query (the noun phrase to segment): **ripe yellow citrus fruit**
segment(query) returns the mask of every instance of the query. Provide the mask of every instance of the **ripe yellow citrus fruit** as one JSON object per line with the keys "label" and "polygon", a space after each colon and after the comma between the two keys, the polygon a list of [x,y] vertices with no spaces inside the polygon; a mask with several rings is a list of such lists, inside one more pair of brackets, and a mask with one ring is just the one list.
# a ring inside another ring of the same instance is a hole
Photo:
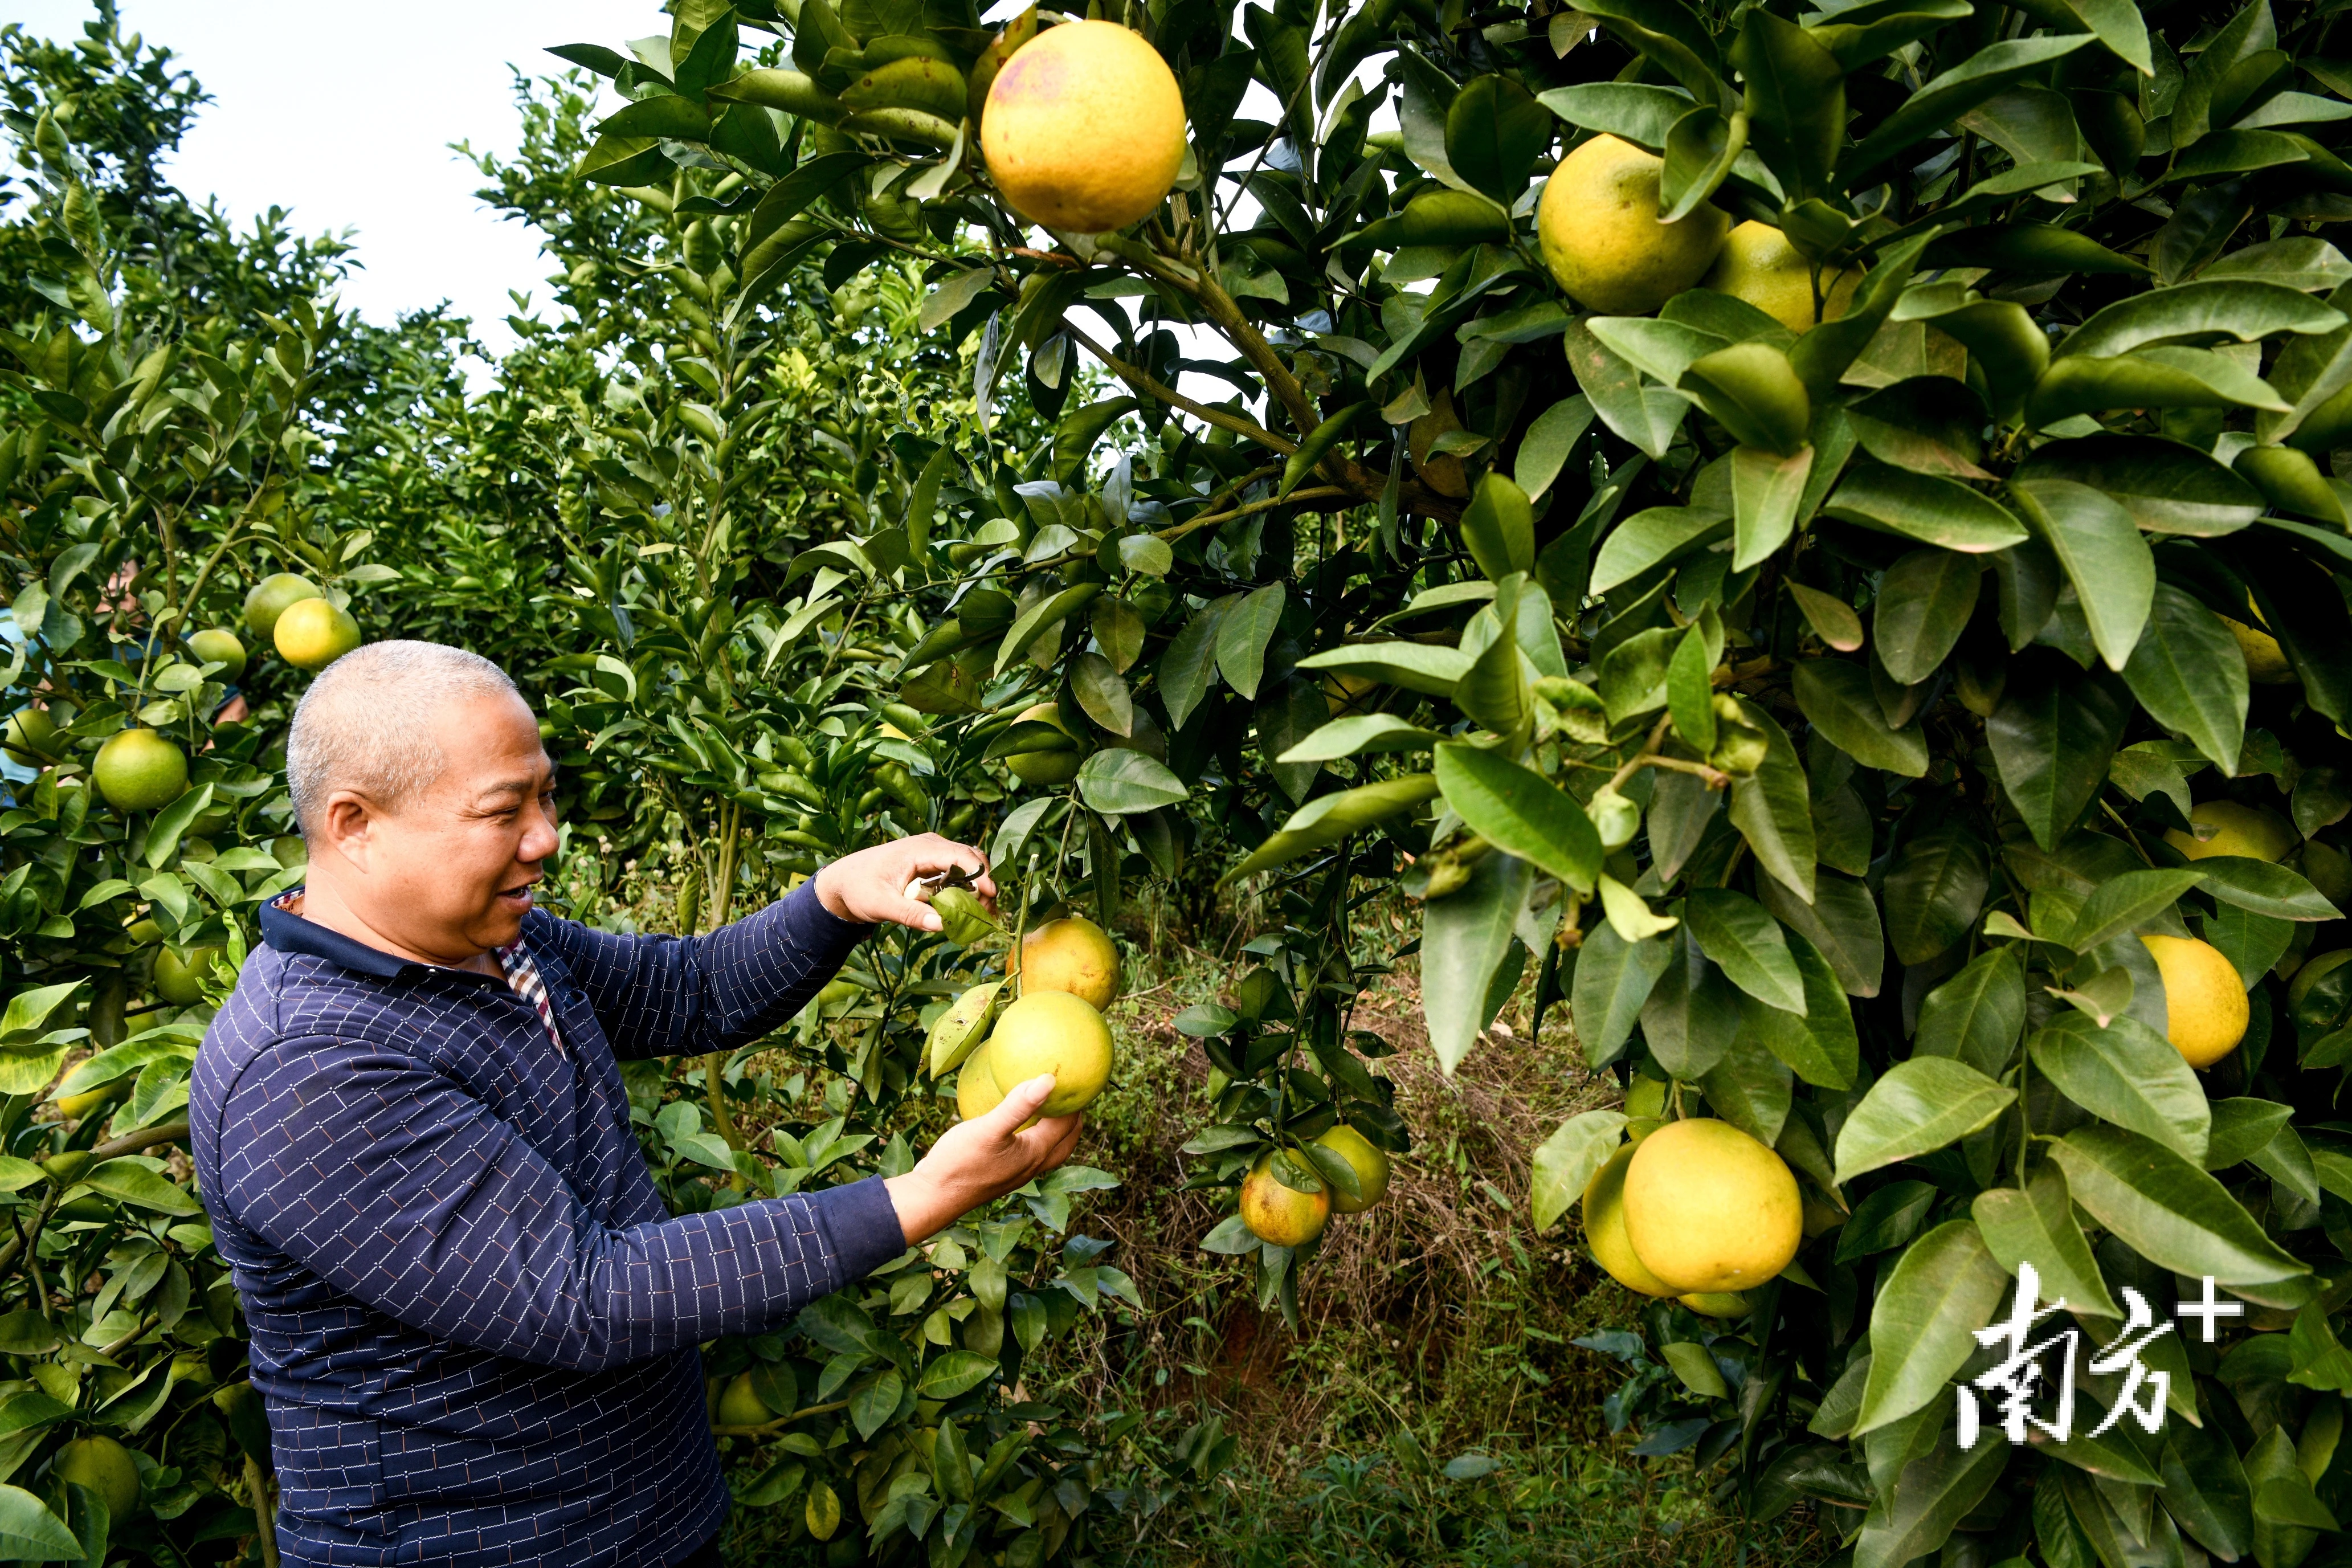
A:
{"label": "ripe yellow citrus fruit", "polygon": [[220,662],[227,668],[216,673],[215,679],[226,683],[234,683],[242,676],[247,665],[247,655],[244,644],[232,631],[226,628],[208,628],[193,633],[187,640],[190,650],[201,663]]}
{"label": "ripe yellow citrus fruit", "polygon": [[213,958],[221,950],[209,947],[192,950],[184,962],[167,947],[156,953],[153,968],[154,993],[163,1000],[175,1005],[191,1005],[202,1000],[203,994],[200,977],[209,973]]}
{"label": "ripe yellow citrus fruit", "polygon": [[1184,156],[1185,117],[1181,93],[1171,71],[1152,44],[1122,25],[1106,21],[1086,21],[1049,27],[1015,53],[997,73],[987,95],[981,125],[982,147],[992,180],[1018,214],[1048,228],[1091,234],[1123,228],[1153,212],[1174,183]]}
{"label": "ripe yellow citrus fruit", "polygon": [[734,1426],[760,1426],[773,1421],[777,1417],[753,1386],[751,1373],[747,1372],[733,1379],[721,1393],[716,1411],[718,1425]]}
{"label": "ripe yellow citrus fruit", "polygon": [[2235,1048],[2242,1038],[2250,1020],[2250,999],[2234,966],[2218,949],[2200,940],[2151,935],[2140,937],[2157,963],[2164,987],[2169,1040],[2193,1068],[2206,1068]]}
{"label": "ripe yellow citrus fruit", "polygon": [[273,638],[279,656],[296,668],[315,673],[360,646],[361,637],[356,621],[344,610],[323,597],[298,601],[277,618]]}
{"label": "ripe yellow citrus fruit", "polygon": [[2289,852],[2298,841],[2293,827],[2273,813],[2226,799],[2198,803],[2189,813],[2192,824],[2216,829],[2210,837],[2200,840],[2189,833],[2176,829],[2167,830],[2163,838],[2192,861],[2216,856],[2242,857],[2274,862]]}
{"label": "ripe yellow citrus fruit", "polygon": [[[1057,788],[1068,784],[1076,776],[1082,759],[1075,748],[1069,750],[1017,753],[1004,759],[1011,773],[1023,782],[1042,787]],[[1016,716],[1016,722],[1043,721],[1066,733],[1072,733],[1055,702],[1034,704]]]}
{"label": "ripe yellow citrus fruit", "polygon": [[1542,258],[1561,288],[1587,308],[1608,314],[1648,314],[1700,280],[1714,262],[1730,226],[1727,214],[1706,203],[1672,225],[1660,222],[1661,159],[1605,133],[1587,142],[1563,159],[1548,182],[1537,213]]}
{"label": "ripe yellow citrus fruit", "polygon": [[1081,917],[1069,917],[1045,922],[1028,932],[1009,963],[1010,973],[1020,977],[1024,992],[1061,991],[1080,997],[1098,1011],[1107,1009],[1119,994],[1122,977],[1120,958],[1113,940],[1099,926]]}
{"label": "ripe yellow citrus fruit", "polygon": [[105,1085],[73,1095],[62,1097],[53,1101],[60,1116],[71,1120],[79,1120],[128,1091],[133,1080],[126,1077]]}
{"label": "ripe yellow citrus fruit", "polygon": [[9,758],[27,766],[41,767],[53,760],[60,749],[59,728],[46,709],[26,706],[10,716],[0,736],[0,746]]}
{"label": "ripe yellow citrus fruit", "polygon": [[248,594],[243,609],[247,628],[257,637],[269,638],[283,611],[296,602],[320,596],[321,591],[307,579],[294,574],[277,574],[262,579]]}
{"label": "ripe yellow citrus fruit", "polygon": [[1747,1316],[1751,1308],[1746,1297],[1735,1293],[1711,1293],[1695,1292],[1682,1295],[1679,1299],[1681,1304],[1701,1316],[1721,1319],[1735,1319]]}
{"label": "ripe yellow citrus fruit", "polygon": [[2221,617],[2242,650],[2250,680],[2258,684],[2285,684],[2299,679],[2278,640],[2263,628],[2265,625],[2250,593],[2246,598],[2252,625],[2226,616]]}
{"label": "ripe yellow citrus fruit", "polygon": [[178,748],[150,729],[131,729],[111,737],[100,748],[93,763],[92,775],[100,792],[110,803],[123,811],[152,810],[171,803],[186,789],[188,763]]}
{"label": "ripe yellow citrus fruit", "polygon": [[1057,1084],[1040,1110],[1043,1116],[1058,1117],[1084,1109],[1105,1087],[1115,1058],[1111,1032],[1098,1011],[1079,996],[1062,991],[1030,991],[1003,1009],[986,1045],[990,1074],[1004,1090],[1042,1074],[1054,1073]]}
{"label": "ripe yellow citrus fruit", "polygon": [[1334,1213],[1353,1214],[1367,1211],[1384,1200],[1390,1182],[1391,1163],[1388,1155],[1351,1127],[1339,1122],[1316,1138],[1317,1142],[1339,1154],[1355,1173],[1360,1191],[1354,1199],[1333,1188],[1330,1193]]}
{"label": "ripe yellow citrus fruit", "polygon": [[1665,1124],[1639,1144],[1626,1171],[1622,1198],[1626,1237],[1638,1258],[1660,1281],[1678,1292],[1727,1292],[1759,1285],[1776,1276],[1793,1259],[1801,1237],[1801,1201],[1794,1175],[1773,1151],[1727,1121],[1692,1118]]}
{"label": "ripe yellow citrus fruit", "polygon": [[1380,689],[1381,683],[1372,678],[1333,672],[1324,676],[1320,683],[1329,714],[1335,718],[1349,713],[1369,710],[1371,699]]}
{"label": "ripe yellow citrus fruit", "polygon": [[1622,1196],[1626,1173],[1639,1147],[1631,1143],[1620,1149],[1590,1180],[1583,1194],[1581,1215],[1587,1242],[1595,1261],[1619,1284],[1642,1294],[1661,1298],[1677,1293],[1659,1279],[1636,1256],[1626,1236]]}
{"label": "ripe yellow citrus fruit", "polygon": [[1004,1091],[997,1086],[989,1068],[986,1045],[982,1044],[958,1069],[956,1097],[960,1121],[971,1121],[986,1114],[1003,1100]]}
{"label": "ripe yellow citrus fruit", "polygon": [[125,1522],[136,1509],[140,1499],[140,1474],[135,1459],[124,1446],[109,1436],[92,1436],[72,1441],[59,1450],[50,1468],[56,1477],[88,1487],[105,1501],[110,1523]]}
{"label": "ripe yellow citrus fruit", "polygon": [[[1816,325],[1811,263],[1790,244],[1780,228],[1750,219],[1732,227],[1704,286],[1751,304],[1800,334]],[[1821,321],[1834,320],[1845,313],[1863,276],[1858,269],[1824,268],[1822,281],[1823,296]]]}
{"label": "ripe yellow citrus fruit", "polygon": [[1281,1184],[1271,1172],[1272,1153],[1260,1158],[1241,1186],[1239,1205],[1245,1226],[1264,1242],[1293,1248],[1313,1240],[1324,1231],[1333,1206],[1329,1189],[1311,1194],[1298,1192]]}

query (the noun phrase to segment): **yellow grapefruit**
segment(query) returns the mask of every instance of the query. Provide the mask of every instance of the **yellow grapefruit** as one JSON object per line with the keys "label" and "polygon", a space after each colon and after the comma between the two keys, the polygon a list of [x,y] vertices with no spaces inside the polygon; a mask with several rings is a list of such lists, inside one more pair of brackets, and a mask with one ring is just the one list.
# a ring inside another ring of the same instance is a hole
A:
{"label": "yellow grapefruit", "polygon": [[2242,857],[2275,862],[2294,848],[2298,837],[2292,827],[2275,814],[2228,799],[2198,803],[2189,813],[2192,824],[2215,829],[2210,837],[2201,839],[2178,828],[2165,831],[2164,839],[2192,861],[2217,856]]}
{"label": "yellow grapefruit", "polygon": [[1626,1172],[1639,1146],[1629,1144],[1620,1149],[1590,1180],[1583,1194],[1581,1215],[1587,1242],[1594,1259],[1614,1280],[1637,1293],[1663,1298],[1677,1293],[1644,1266],[1627,1239],[1623,1215],[1622,1194]]}
{"label": "yellow grapefruit", "polygon": [[1712,1293],[1692,1292],[1678,1297],[1681,1304],[1701,1316],[1721,1319],[1734,1319],[1747,1316],[1751,1308],[1746,1297],[1734,1293]]}
{"label": "yellow grapefruit", "polygon": [[1107,1009],[1118,994],[1122,979],[1120,959],[1112,938],[1098,926],[1080,916],[1050,921],[1028,932],[1010,961],[1010,973],[1020,977],[1024,992],[1064,991],[1083,999],[1098,1011]]}
{"label": "yellow grapefruit", "polygon": [[1011,1004],[1001,1013],[986,1047],[990,1074],[1004,1090],[1046,1072],[1055,1076],[1056,1085],[1041,1108],[1041,1115],[1056,1118],[1084,1109],[1104,1088],[1115,1058],[1111,1032],[1098,1011],[1079,996],[1062,991],[1031,991]]}
{"label": "yellow grapefruit", "polygon": [[92,775],[100,792],[111,805],[123,811],[153,810],[170,803],[185,791],[188,763],[178,748],[150,729],[130,729],[112,736],[101,746],[93,763]]}
{"label": "yellow grapefruit", "polygon": [[1761,1284],[1779,1274],[1793,1258],[1801,1237],[1802,1203],[1793,1173],[1773,1151],[1727,1122],[1706,1118],[1667,1122],[1638,1145],[1626,1171],[1622,1197],[1626,1237],[1644,1268],[1676,1292],[1730,1292]]}
{"label": "yellow grapefruit", "polygon": [[1660,222],[1661,159],[1605,133],[1580,146],[1561,162],[1548,182],[1538,208],[1538,238],[1544,260],[1561,288],[1586,308],[1610,314],[1648,314],[1700,280],[1715,261],[1730,223],[1726,214],[1706,203],[1672,225]]}
{"label": "yellow grapefruit", "polygon": [[[1799,334],[1816,325],[1811,263],[1789,243],[1780,228],[1750,219],[1732,227],[1704,286],[1747,301]],[[1821,320],[1835,320],[1847,310],[1863,274],[1857,269],[1825,268],[1822,279],[1823,295]]]}
{"label": "yellow grapefruit", "polygon": [[[1004,759],[1008,769],[1021,781],[1040,787],[1057,788],[1068,784],[1076,776],[1082,759],[1075,747],[1068,750],[1017,753]],[[1016,722],[1039,721],[1046,723],[1068,735],[1071,731],[1055,702],[1034,704],[1016,716]]]}
{"label": "yellow grapefruit", "polygon": [[1281,1184],[1271,1172],[1272,1153],[1260,1158],[1240,1187],[1239,1210],[1247,1227],[1263,1241],[1286,1247],[1303,1246],[1318,1237],[1326,1227],[1333,1205],[1328,1189],[1312,1194],[1298,1192]]}
{"label": "yellow grapefruit", "polygon": [[294,603],[320,596],[320,590],[307,579],[294,574],[277,574],[262,579],[249,593],[245,603],[244,616],[247,629],[257,637],[269,638],[282,612]]}
{"label": "yellow grapefruit", "polygon": [[2217,949],[2203,941],[2149,934],[2140,938],[2156,961],[2164,986],[2169,1041],[2192,1068],[2202,1069],[2212,1065],[2237,1047],[2248,1027],[2251,1008],[2248,994],[2233,964]]}
{"label": "yellow grapefruit", "polygon": [[1049,27],[1013,55],[990,85],[981,125],[982,147],[991,177],[1014,212],[1047,228],[1090,234],[1121,229],[1153,212],[1172,185],[1184,158],[1185,117],[1181,91],[1160,52],[1139,34],[1112,21],[1086,21]]}
{"label": "yellow grapefruit", "polygon": [[2287,684],[2299,679],[2294,668],[2276,637],[2263,628],[2266,625],[2249,593],[2246,598],[2252,625],[2226,616],[2221,617],[2242,650],[2250,680],[2258,684]]}
{"label": "yellow grapefruit", "polygon": [[359,626],[348,613],[323,597],[298,601],[278,617],[273,634],[276,649],[287,662],[305,671],[317,672],[361,645]]}
{"label": "yellow grapefruit", "polygon": [[1369,1210],[1384,1200],[1390,1182],[1391,1163],[1388,1155],[1351,1127],[1339,1122],[1318,1136],[1314,1142],[1339,1154],[1354,1172],[1359,1184],[1359,1194],[1352,1199],[1333,1188],[1330,1194],[1334,1213],[1355,1214]]}

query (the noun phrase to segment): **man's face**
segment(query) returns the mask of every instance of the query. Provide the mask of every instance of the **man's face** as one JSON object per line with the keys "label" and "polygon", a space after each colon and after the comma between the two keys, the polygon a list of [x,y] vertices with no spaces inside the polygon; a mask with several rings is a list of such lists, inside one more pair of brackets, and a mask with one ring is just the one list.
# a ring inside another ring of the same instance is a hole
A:
{"label": "man's face", "polygon": [[516,696],[478,697],[446,712],[435,730],[446,763],[436,784],[391,814],[371,810],[365,831],[364,916],[372,927],[413,952],[455,965],[516,940],[544,861],[557,848],[552,770],[530,709]]}

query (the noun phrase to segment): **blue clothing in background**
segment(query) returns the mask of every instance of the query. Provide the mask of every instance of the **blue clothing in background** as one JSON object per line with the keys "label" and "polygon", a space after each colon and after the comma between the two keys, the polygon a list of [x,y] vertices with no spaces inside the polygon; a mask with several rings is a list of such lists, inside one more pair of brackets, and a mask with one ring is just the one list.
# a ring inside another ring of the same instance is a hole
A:
{"label": "blue clothing in background", "polygon": [[704,938],[620,937],[531,911],[522,939],[548,989],[563,1049],[530,1004],[497,977],[399,960],[277,909],[198,1054],[189,1107],[201,1192],[250,1322],[252,1374],[270,1415],[283,1561],[308,1568],[416,1564],[646,1568],[679,1562],[719,1528],[728,1500],[706,1415],[700,1342],[783,1328],[808,1303],[903,1253],[906,1241],[880,1179],[670,1219],[633,1134],[618,1059],[732,1049],[778,1026],[809,1001],[869,928],[836,920],[806,886],[760,913]]}

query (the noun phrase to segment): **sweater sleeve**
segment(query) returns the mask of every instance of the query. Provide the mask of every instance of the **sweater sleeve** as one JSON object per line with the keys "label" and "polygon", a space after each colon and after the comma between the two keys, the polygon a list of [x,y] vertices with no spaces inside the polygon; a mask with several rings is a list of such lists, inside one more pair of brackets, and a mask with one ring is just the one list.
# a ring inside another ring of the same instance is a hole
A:
{"label": "sweater sleeve", "polygon": [[621,1059],[733,1049],[769,1032],[798,1013],[828,981],[874,926],[843,921],[824,909],[812,880],[754,914],[703,937],[623,936],[534,913],[530,935],[561,955],[583,990],[614,1049]]}
{"label": "sweater sleeve", "polygon": [[456,1342],[543,1365],[598,1371],[730,1334],[766,1332],[788,1324],[803,1307],[903,1252],[906,1241],[881,1179],[625,1228],[604,1226],[581,1206],[559,1172],[482,1102],[412,1057],[362,1042],[317,1038],[280,1041],[241,1074],[223,1110],[218,1200],[247,1226],[337,1289],[414,1328]]}

